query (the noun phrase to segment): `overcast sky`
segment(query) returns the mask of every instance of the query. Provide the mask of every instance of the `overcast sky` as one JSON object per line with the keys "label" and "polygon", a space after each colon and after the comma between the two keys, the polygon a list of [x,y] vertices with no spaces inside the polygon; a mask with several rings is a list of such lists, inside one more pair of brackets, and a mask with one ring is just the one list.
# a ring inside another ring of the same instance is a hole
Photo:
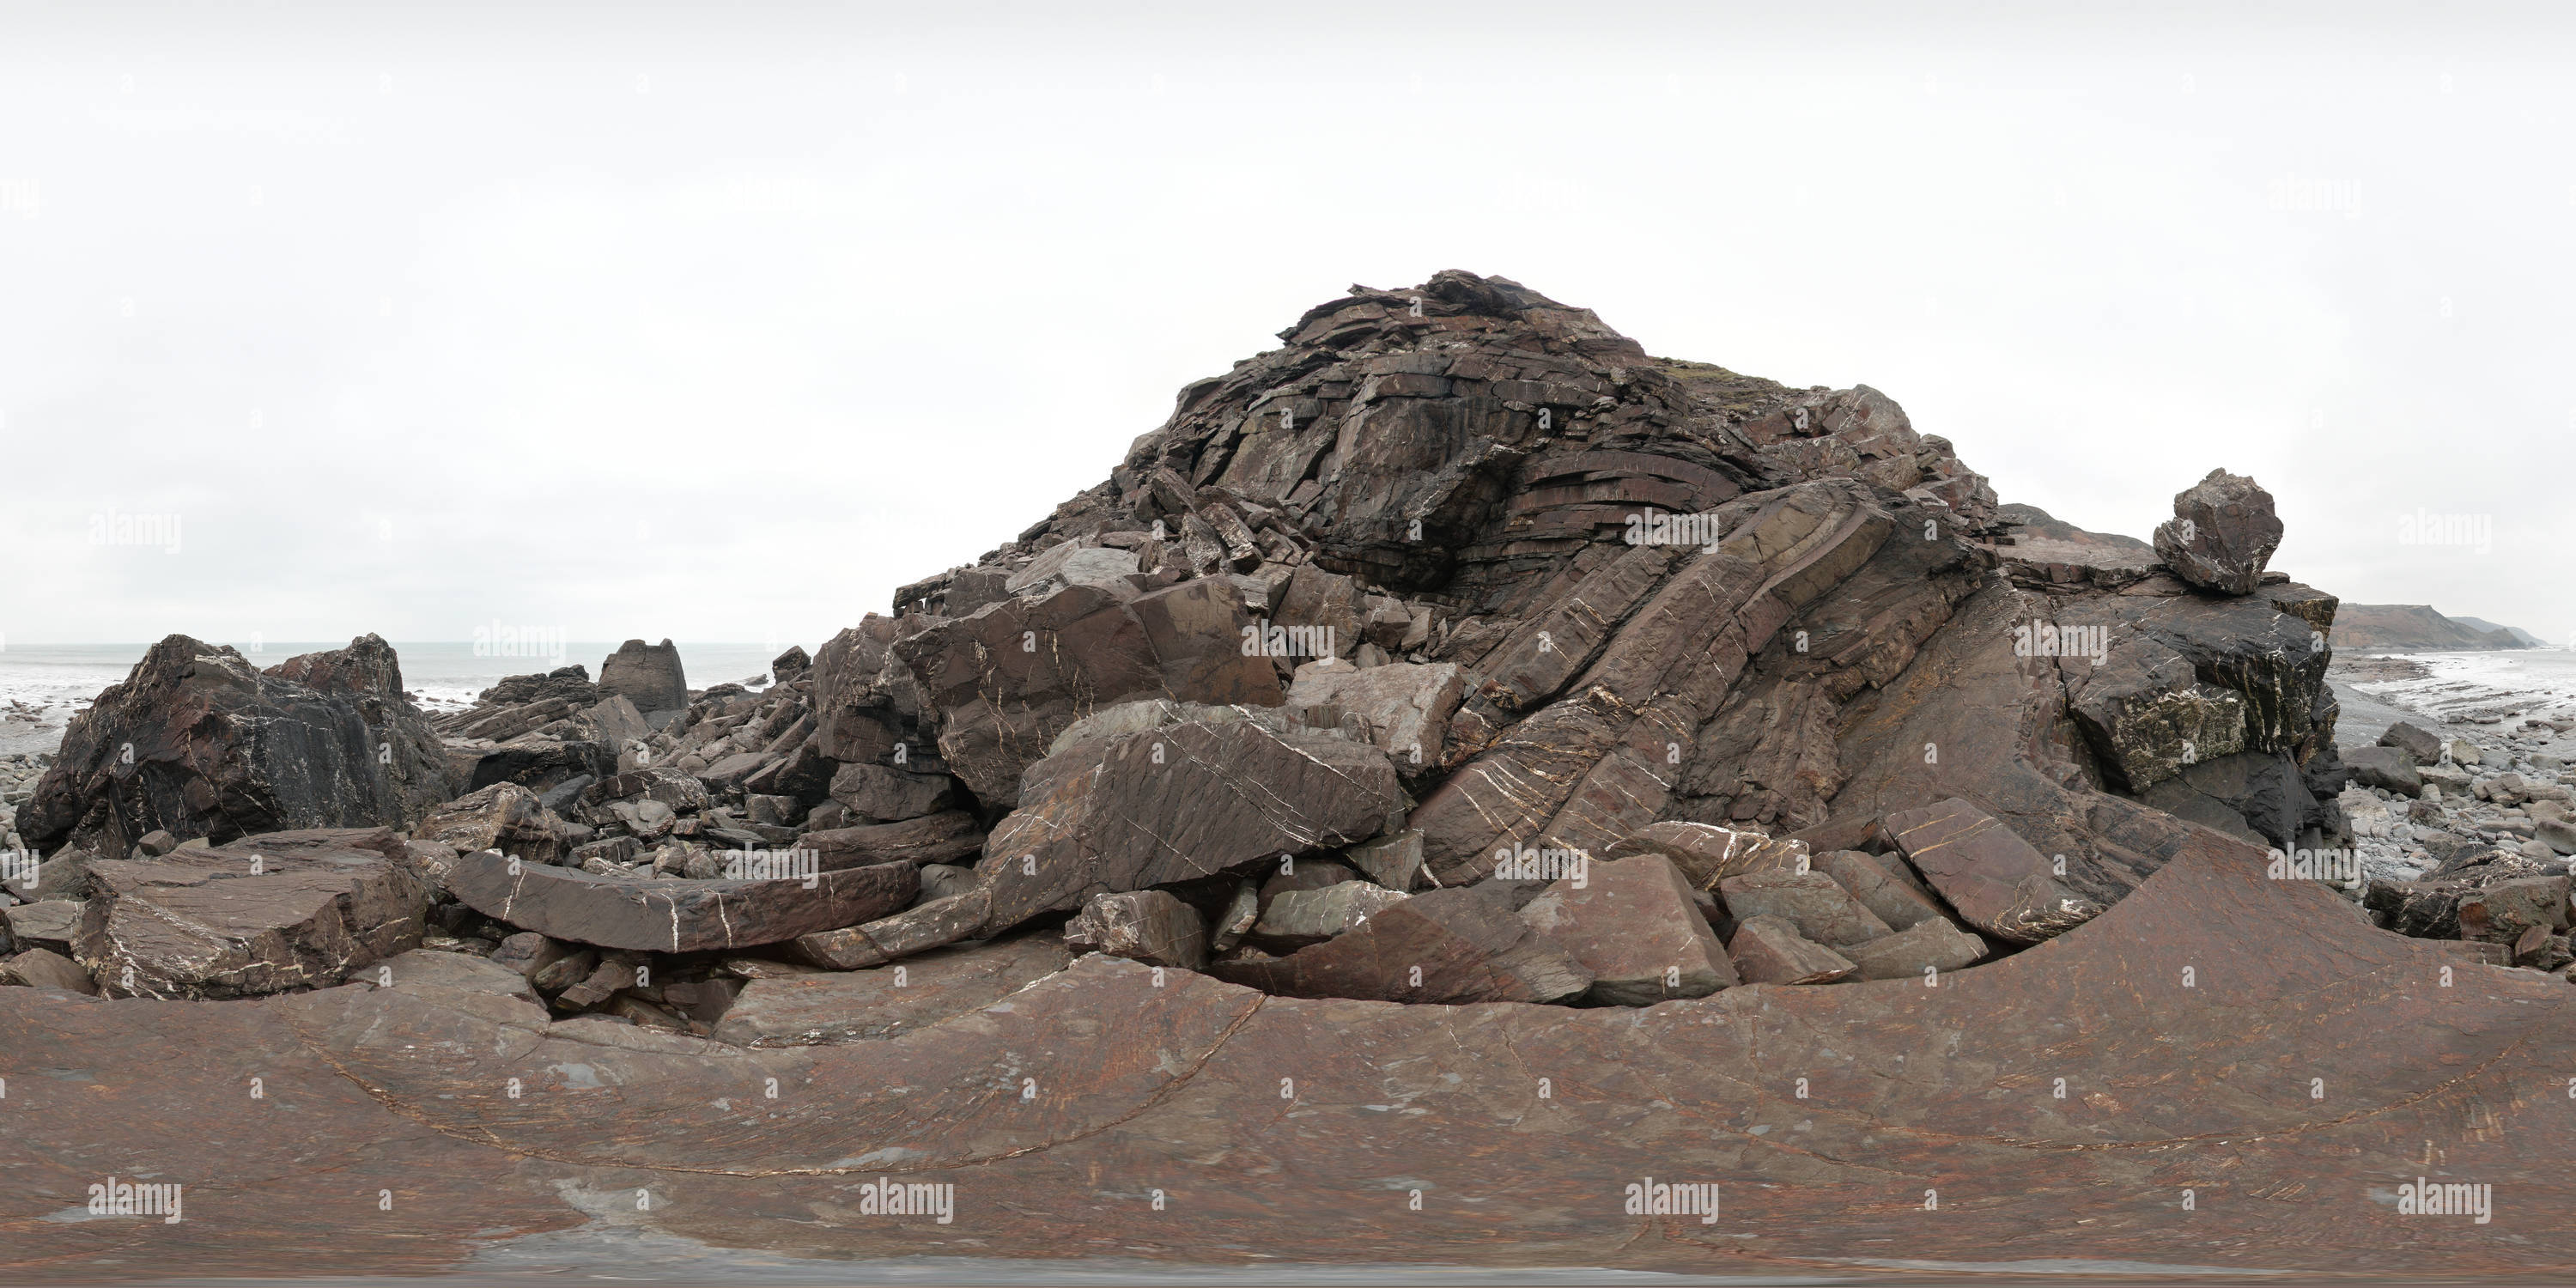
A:
{"label": "overcast sky", "polygon": [[[2413,602],[2576,638],[2576,291],[2576,61],[2566,6],[2275,9],[2070,19],[2054,5],[1836,6],[1370,5],[563,7],[202,3],[159,9],[11,3],[0,20],[0,631],[26,643],[201,638],[462,640],[495,621],[588,639],[817,640],[887,603],[895,585],[977,557],[1102,477],[1186,384],[1276,343],[1274,332],[1351,283],[1406,286],[1450,266],[1509,277],[1598,314],[1648,348],[1799,384],[1877,386],[2016,500],[2090,528],[2144,535],[2209,468],[2251,473],[2275,494],[2289,534],[2272,565],[2355,602]],[[2472,545],[2409,543],[2402,518],[2463,515]]]}

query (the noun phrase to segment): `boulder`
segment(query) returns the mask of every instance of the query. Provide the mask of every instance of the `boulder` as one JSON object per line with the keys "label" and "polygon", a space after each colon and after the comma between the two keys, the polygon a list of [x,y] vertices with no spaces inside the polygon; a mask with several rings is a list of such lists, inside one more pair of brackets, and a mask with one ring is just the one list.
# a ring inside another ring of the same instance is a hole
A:
{"label": "boulder", "polygon": [[133,861],[96,860],[90,870],[90,894],[74,936],[74,955],[110,995],[192,1000],[242,997],[339,984],[350,972],[419,945],[428,890],[409,870],[375,850],[318,846],[282,847],[269,854],[254,836],[239,850],[184,847],[163,858]]}
{"label": "boulder", "polygon": [[1837,949],[1890,934],[1890,927],[1823,871],[1774,870],[1747,873],[1723,879],[1717,888],[1728,913],[1740,923],[1768,916],[1786,921],[1804,938]]}
{"label": "boulder", "polygon": [[1678,867],[1664,855],[1646,854],[1589,866],[1582,886],[1565,879],[1551,884],[1519,912],[1523,923],[1567,954],[1595,977],[1583,1000],[1600,1005],[1647,1006],[1674,999],[1705,996],[1739,982],[1725,948],[1702,915]]}
{"label": "boulder", "polygon": [[1901,931],[1930,920],[1946,920],[1946,914],[1902,860],[1884,860],[1856,850],[1828,852],[1813,859],[1814,869],[1829,876],[1867,910],[1893,930]]}
{"label": "boulder", "polygon": [[770,670],[772,680],[778,684],[788,684],[803,675],[811,665],[811,659],[801,645],[792,645],[771,661]]}
{"label": "boulder", "polygon": [[1603,851],[1603,858],[1616,860],[1633,855],[1660,854],[1671,860],[1685,882],[1693,889],[1714,890],[1726,878],[1750,872],[1776,869],[1793,871],[1809,853],[1803,841],[1773,838],[1759,832],[1696,822],[1668,821],[1655,823],[1613,843]]}
{"label": "boulder", "polygon": [[18,986],[59,989],[90,996],[96,996],[101,990],[88,971],[70,958],[46,948],[28,948],[0,963],[0,986]]}
{"label": "boulder", "polygon": [[1463,674],[1456,664],[1393,663],[1364,669],[1338,663],[1315,661],[1298,666],[1285,705],[1294,718],[1321,728],[1350,727],[1386,751],[1407,777],[1426,777],[1443,769],[1448,722],[1463,696]]}
{"label": "boulder", "polygon": [[1366,842],[1400,821],[1409,802],[1387,757],[1376,747],[1335,737],[1272,730],[1249,720],[1218,721],[1193,715],[1166,726],[1073,743],[1031,767],[1018,794],[1021,805],[988,836],[978,876],[993,893],[991,931],[1007,928],[1045,910],[1078,908],[1095,894],[1141,889]]}
{"label": "boulder", "polygon": [[1402,902],[1407,895],[1364,881],[1350,879],[1313,889],[1283,891],[1271,899],[1250,932],[1251,939],[1273,952],[1287,952],[1336,937],[1364,923],[1371,916]]}
{"label": "boulder", "polygon": [[683,666],[677,649],[667,638],[658,645],[649,645],[642,639],[630,639],[604,659],[597,691],[604,696],[625,696],[645,716],[688,707],[689,695]]}
{"label": "boulder", "polygon": [[2379,746],[2400,749],[2409,754],[2416,766],[2433,765],[2443,760],[2441,739],[2437,735],[2405,721],[2398,721],[2389,726],[2377,741]]}
{"label": "boulder", "polygon": [[686,952],[780,942],[813,932],[862,923],[910,905],[919,878],[909,862],[828,871],[786,872],[774,879],[641,881],[513,860],[487,850],[463,855],[449,881],[455,897],[488,917],[558,939],[619,949]]}
{"label": "boulder", "polygon": [[415,831],[420,839],[440,843],[464,854],[490,850],[533,864],[560,864],[571,848],[567,824],[544,808],[536,794],[523,786],[507,782],[493,784],[436,808]]}
{"label": "boulder", "polygon": [[2512,945],[2534,926],[2548,932],[2564,932],[2570,928],[2570,877],[2563,875],[2509,879],[2483,889],[2460,894],[2456,903],[2459,938]]}
{"label": "boulder", "polygon": [[1040,595],[1071,586],[1093,587],[1120,599],[1133,599],[1140,591],[1135,579],[1140,570],[1138,556],[1134,551],[1065,542],[1052,547],[1005,580],[1003,590],[1012,595]]}
{"label": "boulder", "polygon": [[1890,814],[1884,828],[1916,870],[1971,927],[2012,943],[2033,943],[2061,934],[2100,913],[2100,905],[2072,893],[2056,880],[2051,860],[1983,810],[1955,796],[1928,807]]}
{"label": "boulder", "polygon": [[1419,830],[1408,830],[1346,849],[1341,858],[1374,883],[1391,890],[1409,892],[1421,884],[1423,869],[1423,840]]}
{"label": "boulder", "polygon": [[157,830],[222,842],[248,834],[296,828],[413,824],[450,795],[446,758],[426,720],[402,693],[394,651],[371,634],[344,649],[298,657],[262,673],[235,651],[174,634],[152,647],[124,682],[110,687],[68,724],[58,756],[17,816],[16,829],[32,847],[48,853],[67,843],[97,854],[127,856],[142,836]]}
{"label": "boulder", "polygon": [[1852,976],[1858,970],[1854,963],[1829,948],[1801,937],[1793,924],[1777,916],[1758,916],[1742,920],[1727,948],[1734,967],[1744,984],[1828,984]]}
{"label": "boulder", "polygon": [[1062,942],[1076,952],[1093,951],[1155,965],[1197,970],[1205,968],[1208,952],[1207,928],[1202,918],[1192,907],[1165,891],[1149,890],[1103,894],[1092,898],[1066,926]]}
{"label": "boulder", "polygon": [[1874,980],[1925,976],[1927,970],[1945,972],[1961,970],[1984,958],[1988,950],[1984,940],[1942,918],[1932,918],[1882,938],[1838,949],[1855,967],[1860,980]]}
{"label": "boulder", "polygon": [[573,946],[532,931],[509,935],[500,942],[487,960],[496,966],[516,972],[523,978],[530,978],[577,950]]}
{"label": "boulder", "polygon": [[1388,908],[1347,933],[1283,957],[1210,962],[1206,973],[1278,996],[1450,1003],[1489,1001],[1554,1002],[1582,995],[1594,980],[1580,962],[1520,921],[1509,890],[1500,885],[1428,891]]}
{"label": "boulder", "polygon": [[1049,935],[1032,935],[1009,940],[936,950],[894,965],[864,970],[785,975],[752,980],[732,1001],[712,1030],[716,1040],[746,1047],[820,1046],[897,1037],[991,1005],[1068,965],[1072,955]]}
{"label": "boulder", "polygon": [[2273,497],[2252,479],[2218,470],[2174,497],[2174,517],[2156,528],[2152,541],[2158,555],[2176,576],[2196,587],[2228,595],[2247,596],[2256,592],[2267,561],[2279,544],[2285,529],[2275,514]]}
{"label": "boulder", "polygon": [[82,913],[83,903],[73,900],[45,900],[0,909],[0,917],[5,919],[9,937],[22,947],[44,948],[60,953],[68,953]]}
{"label": "boulder", "polygon": [[1153,694],[1193,702],[1276,707],[1282,699],[1278,675],[1267,659],[1245,652],[1243,629],[1250,624],[1235,596],[1202,579],[1126,599],[1093,586],[1069,586],[1036,599],[1010,598],[986,605],[965,618],[936,620],[891,644],[890,654],[907,668],[938,721],[938,750],[952,772],[981,802],[1007,808],[1016,804],[1024,773],[1064,728],[1102,706]]}
{"label": "boulder", "polygon": [[2412,753],[2401,747],[2389,745],[2343,749],[2342,756],[2344,765],[2351,770],[2354,778],[2365,786],[2376,787],[2406,797],[2421,795],[2423,784]]}
{"label": "boulder", "polygon": [[875,764],[842,764],[829,782],[829,796],[843,804],[851,815],[869,824],[914,819],[949,810],[955,802],[955,781],[945,774],[915,774]]}

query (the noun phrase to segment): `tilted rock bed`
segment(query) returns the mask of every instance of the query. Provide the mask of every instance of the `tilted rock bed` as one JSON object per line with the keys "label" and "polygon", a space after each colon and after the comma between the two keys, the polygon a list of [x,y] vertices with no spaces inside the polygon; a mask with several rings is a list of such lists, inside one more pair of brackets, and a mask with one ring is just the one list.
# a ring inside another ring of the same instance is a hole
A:
{"label": "tilted rock bed", "polygon": [[[1993,491],[1875,389],[1801,390],[1646,353],[1590,316],[1505,281],[1448,272],[1409,292],[1354,291],[1281,333],[1286,345],[1183,391],[1173,416],[1095,486],[978,563],[920,581],[816,652],[782,654],[767,685],[690,689],[669,641],[494,685],[471,709],[430,718],[405,697],[394,652],[374,637],[259,671],[233,652],[174,635],[79,719],[14,822],[47,862],[10,922],[109,994],[212,999],[331,984],[419,947],[502,962],[555,1011],[721,1036],[731,1006],[814,972],[1092,950],[1296,997],[1645,1006],[1745,984],[1933,979],[2061,934],[2115,904],[2169,858],[2168,815],[2297,855],[2370,847],[2394,833],[2372,792],[2406,787],[2395,752],[2339,757],[2325,669],[2336,600],[2264,569],[2281,527],[2254,481],[2218,471],[2182,493],[2153,543],[2083,532]],[[2455,854],[2350,891],[2381,926],[2476,944],[2487,959],[2547,965],[2565,956],[2566,896],[2563,863]],[[2560,783],[2479,780],[2546,847]]]}

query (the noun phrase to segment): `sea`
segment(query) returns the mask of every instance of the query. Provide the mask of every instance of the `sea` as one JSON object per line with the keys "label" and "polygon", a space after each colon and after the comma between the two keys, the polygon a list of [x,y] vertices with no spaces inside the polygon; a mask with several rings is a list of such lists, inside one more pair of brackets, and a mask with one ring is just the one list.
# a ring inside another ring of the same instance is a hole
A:
{"label": "sea", "polygon": [[[32,645],[12,642],[0,647],[0,755],[53,750],[68,719],[106,688],[124,681],[151,645],[145,643]],[[395,642],[405,688],[425,710],[435,713],[470,707],[476,695],[500,679],[579,663],[596,681],[604,659],[618,648],[617,642],[574,642],[559,651],[496,656],[491,645],[468,642]],[[684,672],[693,689],[734,681],[756,688],[768,682],[770,662],[788,646],[783,643],[677,643]],[[293,643],[260,641],[231,644],[262,669],[300,654],[346,647],[347,641]]]}
{"label": "sea", "polygon": [[2492,718],[2561,718],[2576,717],[2576,652],[2564,648],[2450,653],[2371,654],[2405,659],[2427,667],[2428,675],[2416,679],[2359,683],[2352,687],[2381,702],[2424,714],[2447,723],[2471,724],[2492,723]]}

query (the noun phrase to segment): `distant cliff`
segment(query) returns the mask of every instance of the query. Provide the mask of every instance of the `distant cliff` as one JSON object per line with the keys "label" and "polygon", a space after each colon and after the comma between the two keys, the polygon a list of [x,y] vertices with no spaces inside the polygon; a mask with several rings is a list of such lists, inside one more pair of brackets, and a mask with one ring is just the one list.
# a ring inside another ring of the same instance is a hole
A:
{"label": "distant cliff", "polygon": [[2334,649],[2374,649],[2438,651],[2534,648],[2538,641],[2527,633],[2474,618],[2447,618],[2428,605],[2363,605],[2347,603],[2341,607],[2329,639]]}

